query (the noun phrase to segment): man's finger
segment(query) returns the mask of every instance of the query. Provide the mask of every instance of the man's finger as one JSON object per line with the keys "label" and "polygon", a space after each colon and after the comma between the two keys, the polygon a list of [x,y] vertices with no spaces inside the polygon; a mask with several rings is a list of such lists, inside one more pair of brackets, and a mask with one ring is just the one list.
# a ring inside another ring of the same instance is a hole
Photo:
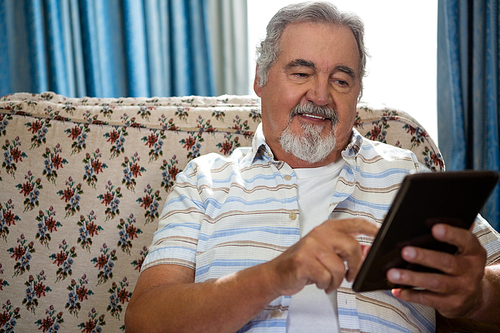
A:
{"label": "man's finger", "polygon": [[419,248],[411,246],[407,246],[402,249],[401,256],[405,261],[421,265],[429,268],[436,269],[450,275],[457,275],[468,269],[468,267],[460,267],[460,264],[464,262],[453,254],[437,251]]}
{"label": "man's finger", "polygon": [[[444,224],[435,224],[432,229],[432,233],[433,237],[440,241],[456,246],[458,250],[458,253],[464,253],[469,248],[473,249],[476,247],[469,247],[472,245],[475,238],[473,234],[468,230]],[[479,244],[478,242],[475,243]]]}
{"label": "man's finger", "polygon": [[362,234],[367,236],[374,237],[377,233],[379,229],[377,225],[362,218],[353,218],[355,219],[332,220],[328,220],[327,223],[337,230],[352,236],[356,236]]}

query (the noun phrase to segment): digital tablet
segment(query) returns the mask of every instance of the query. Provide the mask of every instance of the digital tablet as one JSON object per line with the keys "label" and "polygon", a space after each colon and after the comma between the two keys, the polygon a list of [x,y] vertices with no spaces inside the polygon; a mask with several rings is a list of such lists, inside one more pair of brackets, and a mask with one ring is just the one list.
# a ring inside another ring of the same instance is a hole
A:
{"label": "digital tablet", "polygon": [[451,253],[456,252],[456,247],[434,239],[431,233],[432,226],[437,223],[445,223],[464,228],[469,229],[497,183],[499,179],[499,173],[494,171],[454,171],[452,172],[434,172],[411,174],[405,177],[386,216],[382,225],[353,284],[352,289],[357,292],[407,287],[389,283],[386,277],[387,270],[391,268],[402,268],[417,271],[436,271],[429,268],[407,262],[403,260],[400,254],[403,247],[409,245]]}

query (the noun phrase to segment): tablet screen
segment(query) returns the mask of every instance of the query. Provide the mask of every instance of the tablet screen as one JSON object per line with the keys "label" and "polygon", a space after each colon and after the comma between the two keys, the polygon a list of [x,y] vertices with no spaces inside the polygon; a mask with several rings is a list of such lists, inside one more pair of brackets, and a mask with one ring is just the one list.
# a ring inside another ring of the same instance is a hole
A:
{"label": "tablet screen", "polygon": [[401,249],[408,245],[452,253],[456,251],[455,246],[435,240],[431,233],[432,226],[437,223],[445,223],[464,228],[470,228],[480,210],[485,203],[499,179],[499,173],[492,171],[455,171],[453,172],[420,173],[407,175],[403,181],[398,192],[363,264],[356,278],[352,288],[357,292],[405,287],[394,285],[388,282],[386,276],[387,270],[394,267],[422,271],[433,271],[426,267],[408,263],[401,258]]}

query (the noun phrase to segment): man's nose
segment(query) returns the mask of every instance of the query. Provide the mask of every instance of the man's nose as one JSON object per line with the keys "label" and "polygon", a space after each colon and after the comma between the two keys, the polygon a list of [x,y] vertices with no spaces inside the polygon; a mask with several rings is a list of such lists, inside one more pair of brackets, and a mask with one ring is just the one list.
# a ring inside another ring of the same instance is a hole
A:
{"label": "man's nose", "polygon": [[307,93],[306,96],[308,100],[316,104],[321,106],[330,104],[332,102],[332,98],[330,90],[329,81],[328,79],[324,79],[316,78]]}

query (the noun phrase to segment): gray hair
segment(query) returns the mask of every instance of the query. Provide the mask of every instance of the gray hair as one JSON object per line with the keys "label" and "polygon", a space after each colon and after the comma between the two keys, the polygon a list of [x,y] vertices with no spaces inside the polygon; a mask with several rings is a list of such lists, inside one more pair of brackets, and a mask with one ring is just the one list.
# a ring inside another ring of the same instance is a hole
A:
{"label": "gray hair", "polygon": [[360,57],[359,66],[359,73],[361,88],[362,92],[362,79],[365,75],[366,59],[368,55],[364,43],[364,25],[362,21],[356,14],[339,11],[333,4],[326,2],[307,2],[288,5],[277,12],[270,21],[267,27],[266,37],[257,48],[257,76],[260,86],[264,86],[267,83],[269,70],[276,60],[281,52],[279,44],[283,32],[288,25],[293,23],[308,22],[331,24],[348,27],[352,32],[356,40]]}

